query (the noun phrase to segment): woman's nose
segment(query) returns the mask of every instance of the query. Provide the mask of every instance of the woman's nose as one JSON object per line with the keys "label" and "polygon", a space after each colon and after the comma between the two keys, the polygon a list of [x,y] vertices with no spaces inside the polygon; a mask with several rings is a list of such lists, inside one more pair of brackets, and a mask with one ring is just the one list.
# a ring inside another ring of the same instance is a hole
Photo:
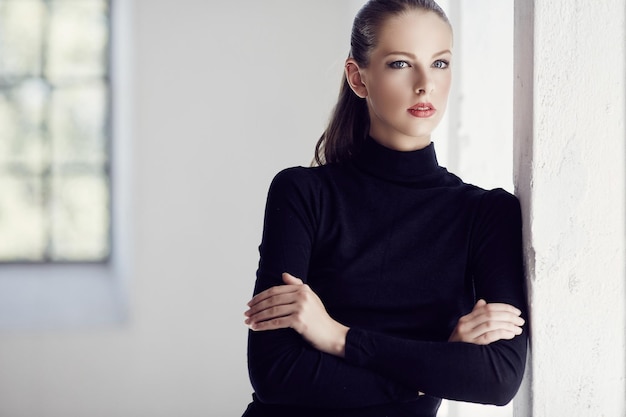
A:
{"label": "woman's nose", "polygon": [[432,78],[428,72],[424,70],[417,70],[416,73],[416,78],[415,82],[414,87],[416,94],[421,95],[431,92],[434,88],[434,84]]}

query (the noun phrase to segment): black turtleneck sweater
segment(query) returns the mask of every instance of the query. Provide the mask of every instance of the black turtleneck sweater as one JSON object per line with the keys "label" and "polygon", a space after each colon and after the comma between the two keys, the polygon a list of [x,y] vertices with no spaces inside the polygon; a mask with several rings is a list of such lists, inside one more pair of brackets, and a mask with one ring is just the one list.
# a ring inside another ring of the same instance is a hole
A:
{"label": "black turtleneck sweater", "polygon": [[369,139],[351,162],[311,168],[289,168],[276,176],[269,190],[255,294],[282,283],[281,273],[288,272],[304,280],[318,294],[332,318],[349,327],[344,358],[335,357],[316,350],[291,329],[249,333],[248,367],[255,395],[244,416],[336,417],[435,416],[442,398],[503,405],[512,399],[521,381],[525,362],[527,339],[526,332],[510,341],[501,340],[486,346],[447,341],[460,317],[470,312],[477,299],[511,304],[526,312],[523,282],[520,209],[516,198],[502,189],[487,191],[465,183],[437,163],[433,144],[419,151],[395,152]]}

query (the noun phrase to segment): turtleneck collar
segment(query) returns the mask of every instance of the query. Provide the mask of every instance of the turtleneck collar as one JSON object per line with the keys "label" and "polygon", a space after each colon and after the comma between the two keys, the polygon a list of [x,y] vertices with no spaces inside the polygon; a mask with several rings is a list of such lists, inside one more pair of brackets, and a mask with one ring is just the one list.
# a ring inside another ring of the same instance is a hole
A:
{"label": "turtleneck collar", "polygon": [[378,143],[372,138],[368,136],[360,148],[359,152],[355,155],[354,162],[359,168],[379,178],[396,182],[420,182],[424,181],[435,180],[440,177],[446,175],[447,171],[438,164],[433,143],[422,149],[413,151],[399,151],[388,148]]}

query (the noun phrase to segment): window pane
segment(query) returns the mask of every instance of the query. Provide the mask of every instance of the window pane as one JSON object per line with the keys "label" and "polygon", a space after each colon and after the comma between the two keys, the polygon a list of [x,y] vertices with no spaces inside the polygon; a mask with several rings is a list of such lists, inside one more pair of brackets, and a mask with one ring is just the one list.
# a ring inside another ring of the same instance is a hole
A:
{"label": "window pane", "polygon": [[31,174],[41,174],[49,157],[46,151],[43,135],[44,115],[48,98],[48,89],[40,78],[31,78],[15,84],[4,90],[0,90],[0,163],[6,168],[22,171],[26,171]]}
{"label": "window pane", "polygon": [[55,90],[52,96],[50,118],[50,135],[52,146],[53,159],[55,166],[71,163],[87,163],[101,168],[107,159],[106,134],[107,90],[102,81]]}
{"label": "window pane", "polygon": [[42,38],[45,25],[45,3],[41,0],[0,0],[0,51],[2,51],[0,59],[0,80],[29,75],[33,76],[40,73],[42,54]]}
{"label": "window pane", "polygon": [[47,224],[42,201],[43,196],[41,180],[37,177],[7,175],[2,171],[0,178],[0,261],[42,261],[44,256],[47,242]]}
{"label": "window pane", "polygon": [[85,259],[101,259],[107,256],[109,252],[108,242],[109,218],[108,184],[101,173],[94,172],[93,174],[74,175],[55,175],[52,184],[53,190],[52,213],[53,235],[51,256],[52,260],[63,261],[73,261]]}
{"label": "window pane", "polygon": [[107,18],[107,5],[106,1],[72,0],[51,0],[50,17],[49,52],[47,66],[47,75],[50,80],[57,83],[71,82],[77,78],[94,77],[103,77],[106,73],[106,58],[108,23]]}

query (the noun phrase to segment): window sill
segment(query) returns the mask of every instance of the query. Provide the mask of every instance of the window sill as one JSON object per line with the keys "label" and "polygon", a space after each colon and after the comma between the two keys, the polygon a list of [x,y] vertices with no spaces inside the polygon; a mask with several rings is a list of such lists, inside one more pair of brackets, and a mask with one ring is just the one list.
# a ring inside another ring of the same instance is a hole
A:
{"label": "window sill", "polygon": [[119,324],[125,321],[128,315],[128,298],[125,285],[126,275],[122,269],[112,264],[68,264],[4,265],[0,266],[0,330],[32,330],[85,327],[87,326]]}

